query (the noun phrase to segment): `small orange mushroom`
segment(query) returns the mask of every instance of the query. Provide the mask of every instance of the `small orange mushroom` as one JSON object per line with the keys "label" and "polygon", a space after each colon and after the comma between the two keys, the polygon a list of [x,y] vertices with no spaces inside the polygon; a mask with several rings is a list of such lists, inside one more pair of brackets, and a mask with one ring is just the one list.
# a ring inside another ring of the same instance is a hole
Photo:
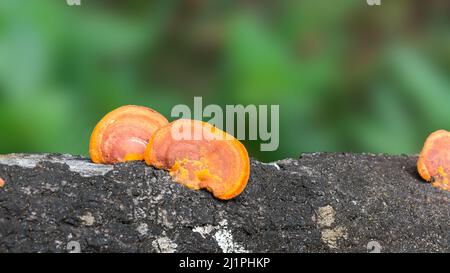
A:
{"label": "small orange mushroom", "polygon": [[0,188],[3,188],[5,184],[5,182],[1,177],[0,179]]}
{"label": "small orange mushroom", "polygon": [[237,196],[243,191],[247,184],[250,166],[248,154],[243,144],[239,141],[230,135],[205,122],[184,119],[180,119],[169,124],[157,130],[151,138],[145,153],[145,160],[147,164],[162,169],[168,170],[175,181],[195,190],[204,188],[211,192],[215,197],[223,200],[227,200]]}
{"label": "small orange mushroom", "polygon": [[114,163],[144,159],[144,153],[151,135],[159,128],[169,123],[166,118],[154,110],[146,107],[131,105],[127,105],[114,110],[108,114],[98,123],[93,132],[90,141],[90,146],[89,150],[91,159],[94,163],[109,164],[114,164]]}
{"label": "small orange mushroom", "polygon": [[420,154],[417,164],[417,168],[420,175],[424,180],[431,182],[433,186],[445,190],[450,191],[449,179],[450,173],[450,132],[443,130],[439,130],[429,135]]}

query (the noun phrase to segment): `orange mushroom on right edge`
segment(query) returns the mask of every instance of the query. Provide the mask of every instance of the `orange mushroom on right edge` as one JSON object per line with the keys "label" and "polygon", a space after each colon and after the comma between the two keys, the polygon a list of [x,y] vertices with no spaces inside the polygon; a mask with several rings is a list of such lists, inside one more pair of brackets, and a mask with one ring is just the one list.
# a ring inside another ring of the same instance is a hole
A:
{"label": "orange mushroom on right edge", "polygon": [[159,129],[152,135],[145,153],[145,160],[147,164],[162,169],[168,170],[175,181],[188,187],[195,190],[202,189],[206,189],[212,193],[217,199],[227,200],[235,197],[243,191],[247,184],[250,166],[248,154],[243,144],[232,136],[213,126],[207,123],[200,121],[184,119],[179,119]]}
{"label": "orange mushroom on right edge", "polygon": [[449,178],[450,180],[450,132],[443,130],[439,130],[429,135],[420,154],[417,164],[417,168],[420,175],[425,181],[431,182],[434,187],[444,190],[450,191]]}

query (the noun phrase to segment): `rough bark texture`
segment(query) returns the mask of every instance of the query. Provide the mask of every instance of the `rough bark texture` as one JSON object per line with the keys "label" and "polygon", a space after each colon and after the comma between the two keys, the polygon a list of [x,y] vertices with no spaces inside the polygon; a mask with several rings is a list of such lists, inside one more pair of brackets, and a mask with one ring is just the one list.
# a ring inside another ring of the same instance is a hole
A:
{"label": "rough bark texture", "polygon": [[107,166],[91,164],[88,159],[66,155],[26,155],[20,154],[0,156],[0,176],[6,183],[0,190],[0,252],[269,252],[419,252],[449,252],[450,193],[436,189],[419,178],[415,169],[416,157],[361,154],[335,154],[317,153],[302,155],[300,159],[288,159],[266,165],[252,159],[250,180],[244,192],[233,200],[224,202],[215,199],[207,191],[192,191],[172,181],[165,171],[153,169],[140,162]]}

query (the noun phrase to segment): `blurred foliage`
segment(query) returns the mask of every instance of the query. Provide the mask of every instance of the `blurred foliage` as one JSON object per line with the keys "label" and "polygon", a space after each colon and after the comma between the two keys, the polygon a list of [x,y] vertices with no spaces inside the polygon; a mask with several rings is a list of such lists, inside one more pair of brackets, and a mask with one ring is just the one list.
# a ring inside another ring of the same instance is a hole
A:
{"label": "blurred foliage", "polygon": [[0,0],[0,153],[19,152],[61,152],[87,155],[90,132],[98,120],[111,109],[126,104],[148,105],[169,117],[172,106],[181,103],[192,105],[194,96],[203,96],[204,104],[280,104],[280,148],[274,152],[260,152],[258,141],[246,142],[252,156],[265,160],[272,160],[311,151],[333,151],[415,153],[419,151],[425,137],[434,129],[450,129],[450,8],[448,0],[410,0],[382,1],[381,7],[369,7],[364,0],[343,0],[332,3],[326,0],[282,1],[193,0],[175,1],[82,1],[81,7],[67,6],[65,1],[43,0],[38,1]]}

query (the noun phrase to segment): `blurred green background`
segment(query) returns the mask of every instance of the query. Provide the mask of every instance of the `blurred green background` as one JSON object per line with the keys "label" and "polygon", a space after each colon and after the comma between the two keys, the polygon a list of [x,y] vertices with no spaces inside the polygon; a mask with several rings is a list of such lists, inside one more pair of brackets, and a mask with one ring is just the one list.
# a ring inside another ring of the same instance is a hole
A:
{"label": "blurred green background", "polygon": [[90,132],[101,117],[114,108],[126,104],[136,104],[149,106],[168,116],[173,105],[182,103],[192,105],[194,96],[203,96],[203,104],[280,104],[280,148],[274,152],[259,152],[259,141],[245,142],[252,156],[268,161],[288,157],[296,157],[302,152],[321,151],[382,152],[397,154],[419,152],[425,137],[433,130],[450,128],[450,0],[383,0],[380,7],[369,7],[364,0],[247,1],[243,0],[125,1],[107,1],[81,0],[82,6],[68,6],[64,0],[0,0],[0,153],[21,152],[58,152],[87,155]]}

